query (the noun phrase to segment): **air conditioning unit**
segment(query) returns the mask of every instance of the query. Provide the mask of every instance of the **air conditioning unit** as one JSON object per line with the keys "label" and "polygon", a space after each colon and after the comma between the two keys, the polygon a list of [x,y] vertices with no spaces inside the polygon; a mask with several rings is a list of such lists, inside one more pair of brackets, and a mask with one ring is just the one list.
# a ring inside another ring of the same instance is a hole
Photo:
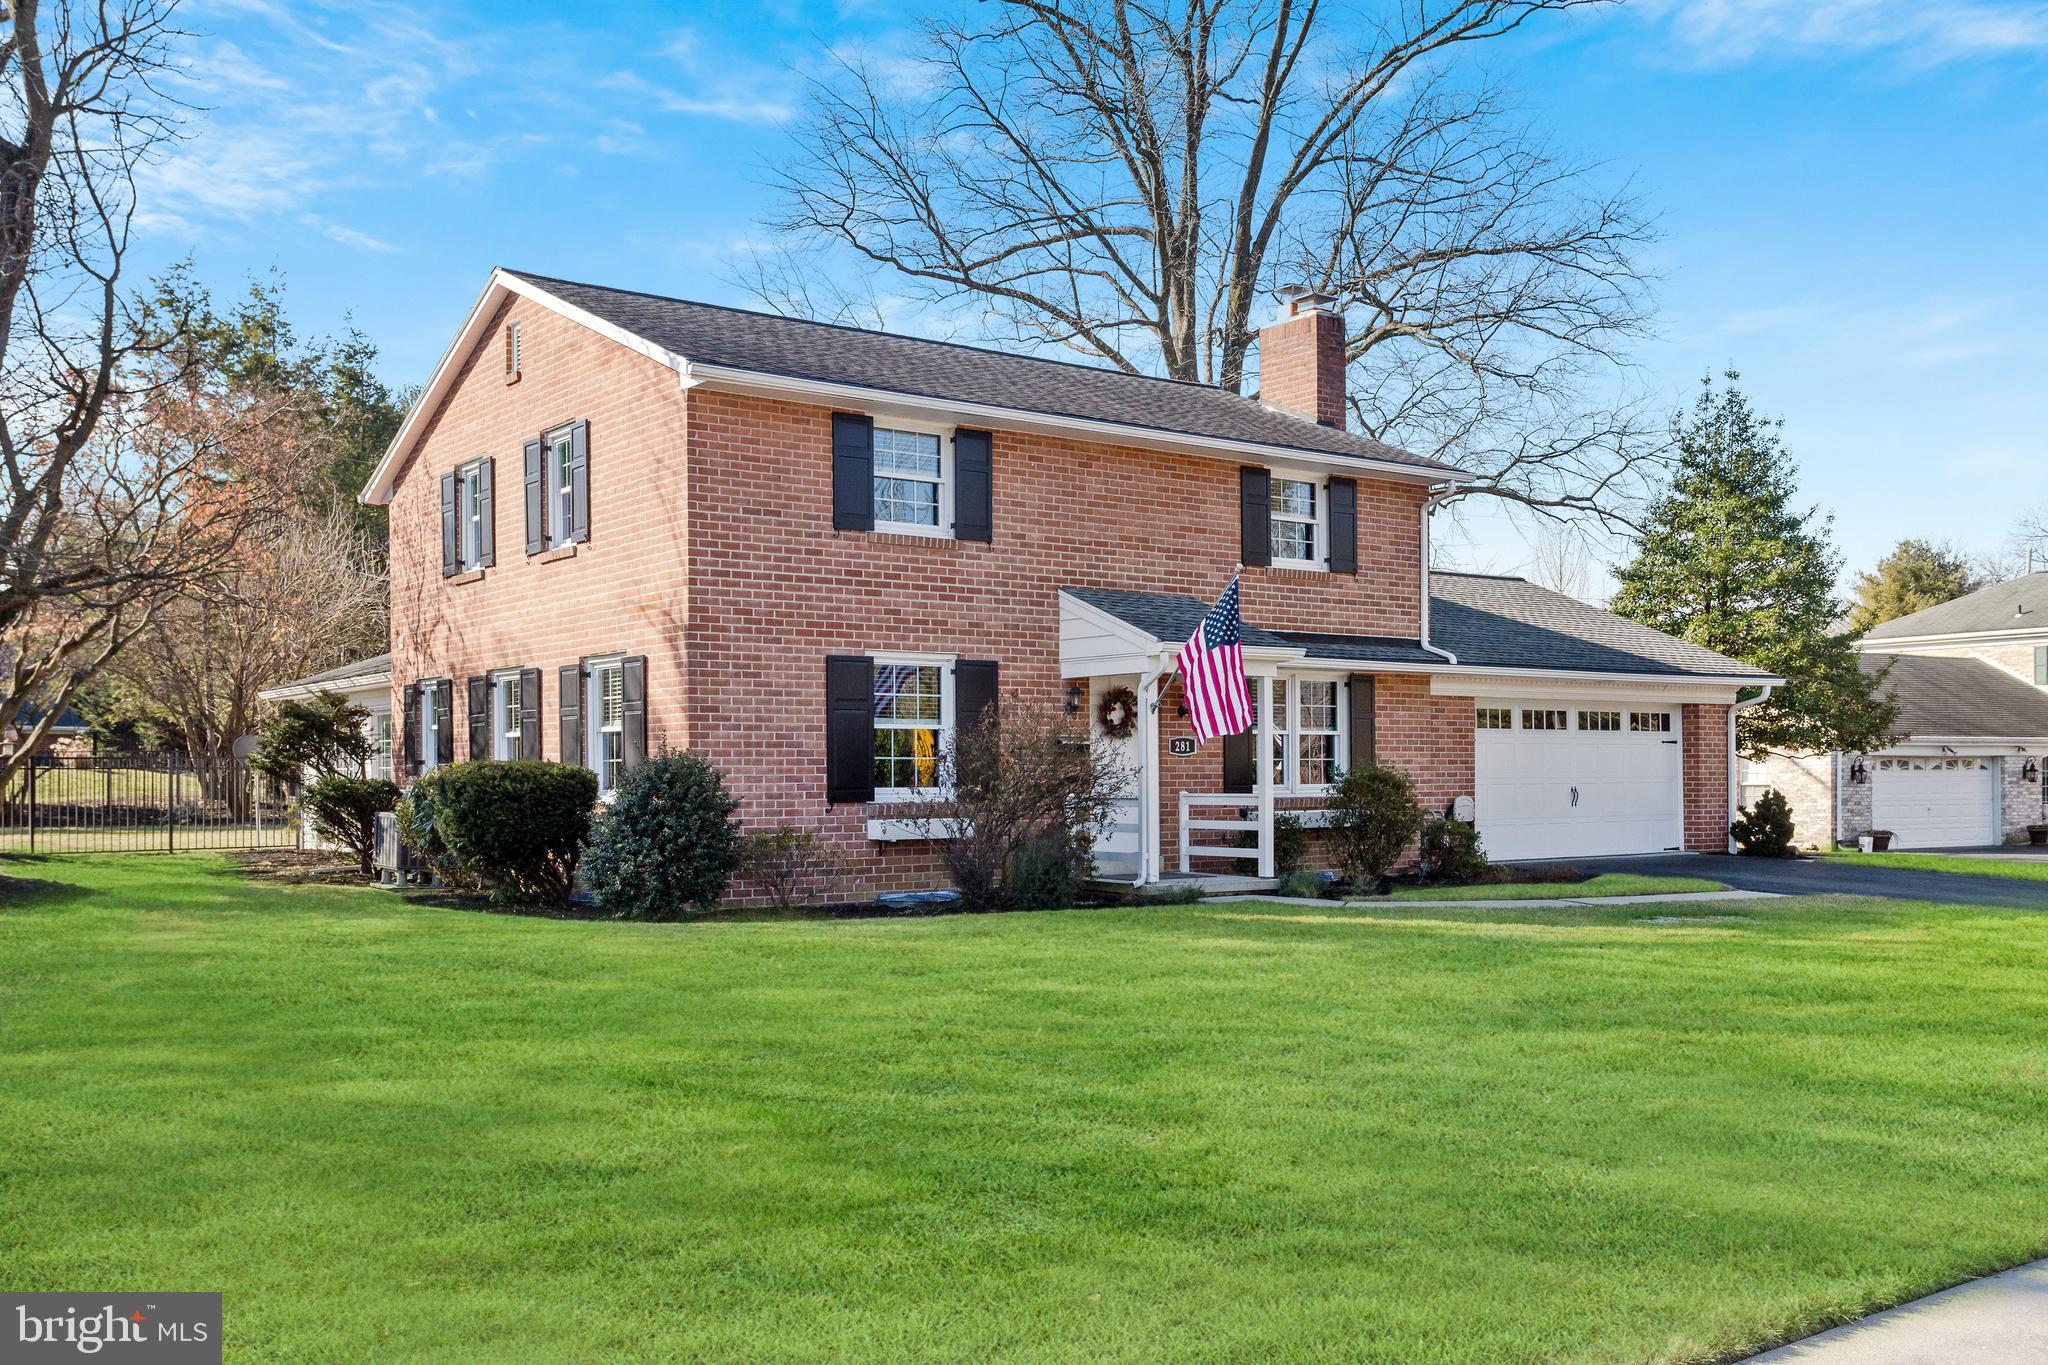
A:
{"label": "air conditioning unit", "polygon": [[412,880],[417,864],[413,851],[401,840],[396,814],[382,811],[376,818],[374,849],[374,862],[379,883],[386,885],[402,885]]}

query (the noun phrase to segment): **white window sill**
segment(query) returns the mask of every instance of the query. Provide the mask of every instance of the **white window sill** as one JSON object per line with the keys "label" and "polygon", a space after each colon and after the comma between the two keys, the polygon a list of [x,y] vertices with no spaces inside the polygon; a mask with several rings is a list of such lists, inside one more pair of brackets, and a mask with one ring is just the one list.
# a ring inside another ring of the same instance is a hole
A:
{"label": "white window sill", "polygon": [[1318,562],[1274,559],[1269,567],[1273,569],[1309,573],[1328,573],[1327,564]]}
{"label": "white window sill", "polygon": [[870,841],[883,842],[917,841],[930,838],[951,839],[957,836],[957,822],[951,819],[940,819],[929,821],[900,818],[875,818],[867,820],[867,837]]}
{"label": "white window sill", "polygon": [[871,527],[873,533],[906,536],[939,541],[951,541],[956,538],[951,531],[920,524],[892,523],[876,520]]}
{"label": "white window sill", "polygon": [[461,585],[481,581],[485,576],[485,571],[482,567],[464,568],[445,580],[452,585]]}

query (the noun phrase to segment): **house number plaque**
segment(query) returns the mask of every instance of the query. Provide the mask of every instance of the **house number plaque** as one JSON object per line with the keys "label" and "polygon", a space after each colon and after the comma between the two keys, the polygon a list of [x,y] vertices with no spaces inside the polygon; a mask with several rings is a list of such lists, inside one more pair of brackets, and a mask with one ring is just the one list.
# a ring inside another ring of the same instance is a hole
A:
{"label": "house number plaque", "polygon": [[1169,751],[1171,755],[1179,757],[1193,756],[1197,749],[1196,741],[1191,737],[1180,736],[1170,738],[1169,743]]}

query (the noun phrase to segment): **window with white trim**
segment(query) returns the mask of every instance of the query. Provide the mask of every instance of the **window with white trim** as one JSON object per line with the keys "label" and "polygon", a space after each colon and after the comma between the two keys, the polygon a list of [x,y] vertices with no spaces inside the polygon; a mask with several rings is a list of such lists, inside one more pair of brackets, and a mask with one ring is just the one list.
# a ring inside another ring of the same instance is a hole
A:
{"label": "window with white trim", "polygon": [[430,682],[420,684],[418,726],[420,741],[418,751],[421,773],[429,772],[439,767],[439,727],[447,719],[438,714],[439,709],[436,704],[438,685]]}
{"label": "window with white trim", "polygon": [[624,744],[623,709],[623,659],[614,658],[592,662],[588,674],[586,702],[587,750],[589,765],[597,775],[600,795],[615,790],[623,773]]}
{"label": "window with white trim", "polygon": [[393,764],[394,734],[392,716],[388,711],[380,711],[372,714],[366,724],[370,741],[370,752],[364,764],[364,777],[390,781],[393,776]]}
{"label": "window with white trim", "polygon": [[520,755],[523,736],[521,713],[522,676],[518,670],[505,670],[493,675],[491,681],[491,725],[493,757],[500,760],[517,759]]}
{"label": "window with white trim", "polygon": [[1650,712],[1632,711],[1629,717],[1629,728],[1631,732],[1669,733],[1672,729],[1672,715],[1668,712]]}
{"label": "window with white trim", "polygon": [[1326,487],[1322,480],[1273,473],[1269,483],[1270,548],[1272,563],[1277,566],[1321,569],[1326,565]]}
{"label": "window with white trim", "polygon": [[872,431],[874,522],[876,529],[931,535],[950,534],[948,441],[935,432],[877,426]]}
{"label": "window with white trim", "polygon": [[1477,707],[1475,713],[1475,728],[1483,730],[1508,730],[1513,728],[1513,713],[1511,708],[1497,707]]}
{"label": "window with white trim", "polygon": [[933,659],[876,657],[874,661],[874,782],[877,800],[902,800],[937,791],[941,783],[941,759],[951,741],[953,722],[953,670],[948,663]]}
{"label": "window with white trim", "polygon": [[543,479],[546,509],[545,514],[549,545],[560,545],[569,542],[574,522],[573,437],[574,423],[548,434],[543,439]]}
{"label": "window with white trim", "polygon": [[1617,711],[1587,711],[1583,710],[1578,712],[1578,729],[1583,732],[1608,732],[1621,730],[1621,713]]}
{"label": "window with white trim", "polygon": [[457,543],[459,565],[465,571],[481,568],[484,514],[482,469],[484,462],[480,459],[460,467],[456,472]]}
{"label": "window with white trim", "polygon": [[[1342,702],[1340,683],[1334,679],[1298,678],[1273,682],[1274,718],[1270,771],[1276,790],[1313,793],[1325,789],[1345,760],[1349,716]],[[1255,684],[1252,693],[1255,722],[1258,692]]]}

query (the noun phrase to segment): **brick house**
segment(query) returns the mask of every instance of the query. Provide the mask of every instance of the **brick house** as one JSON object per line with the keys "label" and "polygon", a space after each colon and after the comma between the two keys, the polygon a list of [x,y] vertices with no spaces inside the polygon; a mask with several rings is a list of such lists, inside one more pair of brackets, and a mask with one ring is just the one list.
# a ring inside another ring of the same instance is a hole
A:
{"label": "brick house", "polygon": [[1894,833],[1893,848],[1974,847],[2021,841],[2044,817],[2041,762],[2048,753],[2048,572],[2014,579],[1874,627],[1857,643],[1864,672],[1882,679],[1898,709],[1892,742],[1871,753],[1776,754],[1743,765],[1742,787],[1748,797],[1774,785],[1789,797],[1799,842],[1828,848],[1877,828]]}
{"label": "brick house", "polygon": [[[406,772],[466,757],[536,757],[590,765],[604,786],[660,747],[699,749],[725,772],[749,826],[822,826],[847,850],[864,891],[932,886],[934,851],[904,822],[952,733],[996,698],[1093,716],[1112,688],[1160,698],[1116,737],[1138,778],[1097,852],[1104,868],[1147,881],[1182,867],[1271,871],[1274,814],[1297,807],[1311,824],[1330,771],[1363,761],[1400,764],[1438,809],[1469,797],[1493,856],[1531,858],[1724,847],[1731,792],[1730,707],[1742,689],[1773,681],[1756,670],[1517,580],[1428,571],[1429,512],[1465,475],[1343,430],[1343,320],[1315,295],[1296,294],[1261,338],[1262,399],[1103,369],[808,322],[497,270],[362,495],[390,507],[393,705]],[[1172,658],[1240,561],[1248,670],[1260,705],[1258,734],[1197,749],[1180,708]],[[1189,851],[1221,843],[1214,825],[1245,825],[1259,846],[1219,860]]]}

